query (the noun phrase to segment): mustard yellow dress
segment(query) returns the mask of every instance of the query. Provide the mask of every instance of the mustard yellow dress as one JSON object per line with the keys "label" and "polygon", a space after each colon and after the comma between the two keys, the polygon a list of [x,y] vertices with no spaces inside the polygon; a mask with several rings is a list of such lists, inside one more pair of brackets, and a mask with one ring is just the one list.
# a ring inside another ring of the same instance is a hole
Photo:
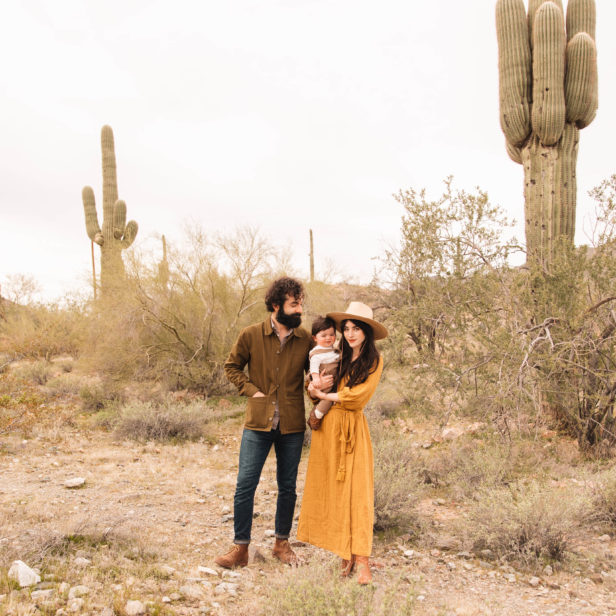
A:
{"label": "mustard yellow dress", "polygon": [[352,555],[370,556],[372,549],[374,509],[374,475],[372,446],[368,425],[363,410],[375,391],[381,377],[383,362],[380,357],[377,369],[363,383],[348,389],[345,378],[338,386],[338,400],[323,419],[319,430],[313,431],[307,471],[297,533],[297,539],[332,552],[348,560]]}

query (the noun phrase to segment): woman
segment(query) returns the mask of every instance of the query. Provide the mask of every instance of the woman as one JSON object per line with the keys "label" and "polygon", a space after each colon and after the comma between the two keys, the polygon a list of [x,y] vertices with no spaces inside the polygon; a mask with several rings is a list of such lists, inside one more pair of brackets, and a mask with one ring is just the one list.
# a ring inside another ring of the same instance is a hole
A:
{"label": "woman", "polygon": [[374,507],[372,446],[368,426],[363,409],[373,394],[380,379],[383,363],[374,341],[388,336],[386,328],[373,319],[372,309],[361,302],[351,302],[345,313],[328,313],[342,333],[342,352],[337,391],[328,394],[314,388],[310,390],[313,396],[334,402],[328,414],[323,417],[320,429],[313,432],[306,479],[297,534],[298,539],[333,552],[342,558],[342,576],[348,576],[357,565],[359,584],[368,584],[372,581],[369,563],[372,546]]}

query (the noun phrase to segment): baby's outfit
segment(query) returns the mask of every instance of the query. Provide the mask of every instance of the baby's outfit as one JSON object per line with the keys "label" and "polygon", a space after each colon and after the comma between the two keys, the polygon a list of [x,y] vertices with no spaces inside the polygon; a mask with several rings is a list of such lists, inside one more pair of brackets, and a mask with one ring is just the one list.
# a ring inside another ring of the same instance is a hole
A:
{"label": "baby's outfit", "polygon": [[[335,347],[324,347],[317,344],[309,353],[309,357],[310,365],[309,370],[310,374],[317,373],[321,376],[328,375],[333,375],[335,384],[337,378],[340,359],[340,353]],[[327,413],[334,402],[327,400],[320,400],[315,407],[315,415],[320,419]],[[322,390],[326,393],[330,392],[332,387]]]}

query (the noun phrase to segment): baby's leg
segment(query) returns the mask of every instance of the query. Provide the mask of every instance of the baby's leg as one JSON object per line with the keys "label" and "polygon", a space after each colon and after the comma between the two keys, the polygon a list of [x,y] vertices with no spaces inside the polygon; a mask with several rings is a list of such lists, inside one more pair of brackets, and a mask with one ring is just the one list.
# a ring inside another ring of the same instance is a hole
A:
{"label": "baby's leg", "polygon": [[320,400],[318,404],[316,405],[315,410],[319,411],[321,414],[323,416],[327,414],[333,404],[333,402],[329,400]]}

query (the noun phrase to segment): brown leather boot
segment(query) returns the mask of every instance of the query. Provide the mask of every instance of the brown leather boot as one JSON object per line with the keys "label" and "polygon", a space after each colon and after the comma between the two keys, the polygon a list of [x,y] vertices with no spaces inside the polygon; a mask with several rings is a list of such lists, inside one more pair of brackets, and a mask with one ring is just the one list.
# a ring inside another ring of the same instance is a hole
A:
{"label": "brown leather boot", "polygon": [[355,564],[355,556],[352,555],[350,560],[342,559],[341,568],[341,577],[348,577],[352,572],[354,568]]}
{"label": "brown leather boot", "polygon": [[248,563],[248,544],[234,544],[231,550],[225,554],[217,557],[214,562],[223,568],[232,569],[238,567],[245,567]]}
{"label": "brown leather boot", "polygon": [[354,556],[356,564],[357,570],[357,579],[358,583],[363,585],[372,583],[372,577],[369,564],[369,558],[366,556]]}
{"label": "brown leather boot", "polygon": [[298,565],[298,560],[297,556],[290,546],[288,539],[280,539],[276,538],[273,550],[273,556],[285,564],[296,566]]}

